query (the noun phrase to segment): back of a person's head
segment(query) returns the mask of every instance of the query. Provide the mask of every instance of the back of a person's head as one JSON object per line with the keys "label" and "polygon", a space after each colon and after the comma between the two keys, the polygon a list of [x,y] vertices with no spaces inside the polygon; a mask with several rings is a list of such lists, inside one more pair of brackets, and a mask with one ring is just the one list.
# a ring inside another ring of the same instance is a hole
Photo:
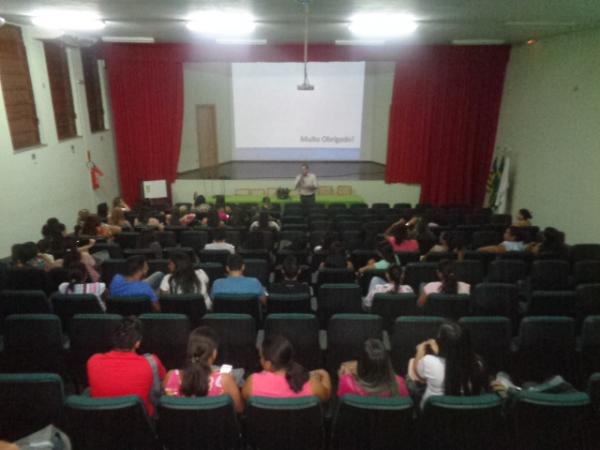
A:
{"label": "back of a person's head", "polygon": [[357,379],[359,383],[367,392],[372,393],[391,392],[393,395],[398,393],[397,385],[392,367],[386,348],[381,340],[370,338],[365,341],[361,349],[357,362]]}
{"label": "back of a person's head", "polygon": [[484,375],[483,366],[481,361],[472,349],[468,330],[462,327],[457,322],[446,321],[440,326],[436,340],[439,350],[439,356],[445,359],[444,395],[479,395],[484,387]]}
{"label": "back of a person's head", "polygon": [[329,254],[332,255],[337,255],[344,254],[345,252],[345,248],[344,244],[340,241],[335,241],[333,242],[332,242],[329,248]]}
{"label": "back of a person's head", "polygon": [[405,240],[407,239],[407,230],[406,225],[404,221],[401,221],[400,223],[395,226],[394,227],[391,232],[391,233],[395,239],[395,241],[397,245],[401,243]]}
{"label": "back of a person's head", "polygon": [[21,257],[22,257],[21,261],[24,263],[36,257],[38,253],[37,245],[33,242],[29,241],[22,244],[21,245]]}
{"label": "back of a person's head", "polygon": [[129,351],[134,349],[137,342],[141,341],[142,337],[142,327],[141,322],[136,316],[130,316],[124,318],[117,324],[113,333],[113,347],[118,350]]}
{"label": "back of a person's head", "polygon": [[82,234],[87,235],[95,236],[97,233],[97,227],[101,226],[101,221],[99,216],[94,214],[90,214],[86,219],[83,224],[81,232]]}
{"label": "back of a person's head", "polygon": [[404,273],[403,268],[397,264],[393,264],[388,267],[387,272],[388,277],[389,281],[393,283],[396,291],[397,291],[403,280]]}
{"label": "back of a person's head", "polygon": [[114,197],[112,204],[112,206],[113,208],[118,207],[120,207],[122,202],[122,198],[120,197]]}
{"label": "back of a person's head", "polygon": [[515,226],[509,226],[507,230],[508,234],[511,236],[514,241],[518,242],[522,240],[522,234],[520,228]]}
{"label": "back of a person's head", "polygon": [[390,263],[394,263],[395,261],[395,255],[392,247],[390,243],[386,241],[381,241],[377,246],[377,251],[381,257],[381,258]]}
{"label": "back of a person's head", "polygon": [[217,344],[210,336],[204,333],[199,333],[195,330],[189,336],[186,354],[186,360],[181,385],[181,393],[186,396],[207,396],[209,389],[209,377],[211,373],[211,366],[212,358],[216,356]]}
{"label": "back of a person's head", "polygon": [[301,391],[304,385],[309,379],[309,374],[306,369],[294,361],[294,350],[292,344],[285,337],[278,335],[274,335],[266,338],[263,342],[261,355],[264,360],[270,362],[274,371],[284,370],[286,374],[286,379],[291,390],[297,393]]}
{"label": "back of a person's head", "polygon": [[259,228],[263,229],[267,229],[269,225],[270,217],[268,212],[266,211],[261,211],[259,214],[258,222]]}
{"label": "back of a person's head", "polygon": [[225,241],[226,233],[225,235],[225,230],[222,228],[217,228],[212,231],[212,235],[213,241],[219,241],[217,242],[224,241]]}
{"label": "back of a person's head", "polygon": [[519,215],[525,220],[531,220],[532,218],[532,214],[528,209],[524,208],[520,209],[519,210]]}
{"label": "back of a person's head", "polygon": [[287,255],[282,264],[282,267],[285,278],[290,280],[297,278],[299,272],[299,268],[297,259],[295,255]]}
{"label": "back of a person's head", "polygon": [[106,217],[108,214],[108,204],[104,202],[97,205],[97,215],[101,217]]}
{"label": "back of a person's head", "polygon": [[125,274],[127,276],[132,276],[139,271],[143,271],[146,261],[145,257],[141,255],[130,256],[126,261]]}
{"label": "back of a person's head", "polygon": [[229,270],[232,271],[241,271],[244,265],[244,261],[242,257],[238,254],[232,254],[228,256],[226,264]]}
{"label": "back of a person's head", "polygon": [[69,283],[69,289],[75,284],[85,283],[87,279],[87,268],[83,263],[79,262],[73,262],[68,265],[68,275],[67,275]]}
{"label": "back of a person's head", "polygon": [[194,200],[194,206],[199,206],[205,203],[206,203],[205,197],[202,195],[198,195]]}
{"label": "back of a person's head", "polygon": [[188,254],[181,252],[176,252],[170,255],[170,261],[174,263],[175,269],[169,280],[169,291],[173,294],[179,293],[186,294],[198,293],[201,289],[201,283],[194,270],[193,263]]}
{"label": "back of a person's head", "polygon": [[11,248],[11,260],[13,264],[26,262],[27,261],[23,259],[24,257],[23,249],[22,244],[18,243],[17,244],[13,244]]}
{"label": "back of a person's head", "polygon": [[438,267],[438,272],[440,275],[442,284],[441,289],[441,293],[448,294],[458,294],[458,282],[455,265],[453,261],[445,259],[439,262]]}

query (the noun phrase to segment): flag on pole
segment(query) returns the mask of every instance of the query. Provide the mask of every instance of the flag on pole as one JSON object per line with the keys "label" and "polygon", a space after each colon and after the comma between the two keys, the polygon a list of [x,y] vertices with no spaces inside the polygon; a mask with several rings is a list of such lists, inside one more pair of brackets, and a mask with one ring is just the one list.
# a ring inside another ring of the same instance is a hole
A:
{"label": "flag on pole", "polygon": [[497,213],[503,213],[506,211],[508,190],[509,186],[509,170],[510,162],[508,157],[495,157],[491,166],[486,188],[486,195],[484,205],[484,207],[488,207]]}

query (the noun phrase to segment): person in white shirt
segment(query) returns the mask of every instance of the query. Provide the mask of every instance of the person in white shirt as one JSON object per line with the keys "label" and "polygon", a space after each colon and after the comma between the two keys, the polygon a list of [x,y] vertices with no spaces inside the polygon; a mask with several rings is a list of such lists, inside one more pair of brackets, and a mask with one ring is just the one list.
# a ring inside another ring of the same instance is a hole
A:
{"label": "person in white shirt", "polygon": [[230,252],[228,253],[235,254],[235,245],[225,242],[225,231],[221,228],[217,228],[212,231],[213,238],[213,242],[205,245],[204,248],[206,250],[226,250]]}
{"label": "person in white shirt", "polygon": [[402,267],[398,265],[394,264],[389,266],[386,272],[386,276],[387,282],[379,277],[375,276],[371,279],[367,296],[363,300],[363,309],[368,310],[372,307],[374,296],[379,293],[413,293],[413,289],[408,285],[402,284],[404,276]]}
{"label": "person in white shirt", "polygon": [[297,175],[295,181],[295,188],[299,193],[302,205],[307,205],[315,203],[315,195],[318,189],[318,183],[317,178],[315,174],[309,173],[309,169],[307,164],[302,164],[301,169],[301,174]]}
{"label": "person in white shirt", "polygon": [[479,252],[490,253],[503,253],[517,251],[525,251],[527,247],[526,246],[521,237],[521,232],[518,226],[509,226],[505,231],[503,237],[504,240],[500,243],[501,244],[482,247],[478,249]]}
{"label": "person in white shirt", "polygon": [[470,294],[470,285],[466,283],[457,280],[456,272],[454,263],[450,260],[442,260],[438,266],[437,274],[440,281],[427,283],[422,288],[417,302],[417,306],[424,307],[429,295],[438,293],[445,294]]}
{"label": "person in white shirt", "polygon": [[448,321],[443,323],[440,327],[436,338],[423,342],[417,346],[415,357],[409,361],[408,375],[411,380],[417,383],[425,384],[426,388],[420,404],[422,409],[428,398],[435,395],[473,396],[482,394],[488,386],[483,361],[473,352],[468,332],[457,323]]}
{"label": "person in white shirt", "polygon": [[92,282],[89,278],[88,272],[86,267],[82,262],[76,261],[78,262],[72,262],[68,267],[68,282],[61,283],[58,287],[58,291],[62,294],[91,294],[95,296],[102,310],[105,312],[106,308],[104,300],[106,296],[106,287],[105,283],[99,282]]}
{"label": "person in white shirt", "polygon": [[211,310],[212,302],[208,294],[209,277],[202,269],[194,270],[190,257],[184,253],[175,253],[170,256],[168,266],[170,273],[163,278],[160,285],[160,294],[200,294],[204,299],[207,310]]}

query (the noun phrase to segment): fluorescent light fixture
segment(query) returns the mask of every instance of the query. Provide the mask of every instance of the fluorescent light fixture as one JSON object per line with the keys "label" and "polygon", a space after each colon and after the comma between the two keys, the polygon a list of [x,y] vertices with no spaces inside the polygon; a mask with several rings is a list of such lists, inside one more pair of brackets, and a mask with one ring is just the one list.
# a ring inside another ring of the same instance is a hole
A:
{"label": "fluorescent light fixture", "polygon": [[335,45],[346,46],[376,46],[385,44],[385,40],[367,39],[356,39],[352,40],[335,40]]}
{"label": "fluorescent light fixture", "polygon": [[116,43],[145,43],[150,44],[155,42],[155,39],[153,37],[127,36],[104,36],[101,38],[103,42]]}
{"label": "fluorescent light fixture", "polygon": [[501,45],[506,43],[506,41],[501,39],[456,39],[451,41],[452,45],[462,45],[466,46],[471,45]]}
{"label": "fluorescent light fixture", "polygon": [[41,28],[68,31],[96,31],[105,28],[105,23],[96,14],[87,12],[67,11],[51,10],[53,11],[44,11],[36,12],[32,18],[32,23]]}
{"label": "fluorescent light fixture", "polygon": [[268,40],[264,39],[254,39],[232,38],[220,38],[216,39],[217,44],[230,45],[266,45]]}
{"label": "fluorescent light fixture", "polygon": [[417,29],[418,25],[414,17],[407,14],[379,14],[369,13],[356,15],[352,17],[351,22],[348,27],[353,34],[366,37],[390,37],[407,35],[412,33]]}
{"label": "fluorescent light fixture", "polygon": [[254,17],[248,13],[237,11],[200,11],[188,16],[187,28],[192,31],[205,34],[221,36],[237,36],[250,34],[255,29],[256,25]]}

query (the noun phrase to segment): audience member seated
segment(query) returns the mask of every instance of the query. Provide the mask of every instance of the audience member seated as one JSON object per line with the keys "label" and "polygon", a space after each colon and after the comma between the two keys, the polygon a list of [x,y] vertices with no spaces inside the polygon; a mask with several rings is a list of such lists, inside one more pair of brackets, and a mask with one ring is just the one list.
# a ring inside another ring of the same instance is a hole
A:
{"label": "audience member seated", "polygon": [[376,276],[371,279],[367,296],[363,300],[363,307],[368,310],[371,308],[373,301],[375,295],[381,293],[413,293],[413,290],[411,286],[402,284],[404,277],[404,273],[402,267],[395,264],[388,267],[385,276],[386,276],[386,280]]}
{"label": "audience member seated", "polygon": [[564,233],[552,227],[548,227],[544,229],[541,242],[531,244],[528,248],[534,255],[553,255],[560,258],[567,258],[569,254],[569,249],[565,242],[565,237]]}
{"label": "audience member seated", "polygon": [[202,195],[197,195],[194,199],[194,209],[199,213],[201,213],[206,214],[211,208],[209,204],[206,201],[205,197]]}
{"label": "audience member seated", "polygon": [[15,268],[32,268],[45,270],[50,268],[54,264],[49,258],[45,258],[44,255],[39,253],[37,245],[33,242],[29,241],[24,243],[13,245],[11,251],[12,266]]}
{"label": "audience member seated", "polygon": [[[97,210],[96,214],[99,216],[101,221],[104,222],[107,220],[109,211],[108,204],[105,202],[97,204]],[[83,220],[84,223],[87,218],[86,216]],[[81,225],[83,226],[83,222]]]}
{"label": "audience member seated", "polygon": [[137,227],[148,227],[155,230],[162,231],[164,230],[164,225],[161,221],[161,218],[164,219],[164,214],[161,214],[155,211],[148,206],[142,206],[138,214],[135,219],[134,224]]}
{"label": "audience member seated", "polygon": [[435,234],[430,230],[429,225],[427,219],[423,216],[415,216],[409,220],[406,224],[408,229],[407,238],[419,241],[421,240],[426,241],[435,242],[436,240]]}
{"label": "audience member seated", "polygon": [[450,249],[449,238],[450,234],[447,230],[440,233],[438,243],[433,246],[428,252],[420,257],[420,261],[426,261],[429,254],[436,253],[446,253],[451,251]]}
{"label": "audience member seated", "polygon": [[116,208],[121,208],[124,212],[128,212],[132,210],[131,209],[127,203],[120,197],[115,197],[113,200],[112,205],[113,209]]}
{"label": "audience member seated", "polygon": [[260,300],[262,304],[266,304],[266,292],[259,280],[253,277],[246,277],[243,275],[245,267],[242,256],[235,254],[228,256],[226,268],[228,277],[215,280],[212,287],[211,298],[213,299],[220,294],[230,295],[231,294],[237,294],[254,295]]}
{"label": "audience member seated", "polygon": [[438,293],[445,294],[470,294],[470,285],[466,283],[457,280],[455,265],[453,261],[447,260],[442,260],[438,266],[437,275],[440,281],[432,282],[423,285],[417,303],[418,307],[424,307],[425,304],[429,295]]}
{"label": "audience member seated", "polygon": [[341,241],[333,241],[329,247],[327,253],[325,260],[321,263],[320,268],[346,269],[355,270],[344,245]]}
{"label": "audience member seated", "polygon": [[48,253],[52,255],[56,259],[62,258],[65,248],[64,243],[64,239],[66,235],[66,228],[64,224],[59,222],[57,218],[49,218],[46,223],[42,228],[41,233],[42,231],[43,240],[48,243]]}
{"label": "audience member seated", "polygon": [[85,235],[95,237],[99,237],[108,239],[112,239],[114,235],[115,235],[121,232],[121,228],[117,226],[114,226],[103,223],[98,215],[92,214],[88,216],[83,225],[77,234]]}
{"label": "audience member seated", "polygon": [[191,332],[188,342],[185,365],[183,369],[170,370],[165,377],[163,383],[165,395],[172,396],[199,397],[228,395],[232,401],[236,412],[241,413],[244,407],[240,392],[233,377],[230,373],[223,372],[212,366],[217,356],[217,342],[203,332],[204,327],[199,327]]}
{"label": "audience member seated", "polygon": [[126,220],[123,209],[119,207],[112,208],[112,210],[108,219],[108,224],[114,227],[118,227],[122,230],[132,230],[133,228],[128,220]]}
{"label": "audience member seated", "polygon": [[212,243],[209,243],[204,246],[204,250],[226,250],[233,254],[235,253],[235,246],[225,241],[225,230],[222,228],[217,228],[212,231],[213,241]]}
{"label": "audience member seated", "polygon": [[87,371],[91,397],[95,398],[114,397],[134,395],[140,398],[150,416],[154,414],[154,406],[150,399],[151,390],[153,385],[153,371],[149,359],[152,358],[157,369],[159,379],[163,381],[165,374],[165,369],[156,355],[143,356],[136,353],[142,342],[142,328],[140,320],[134,317],[126,317],[116,326],[113,337],[113,350],[103,354],[95,354],[87,361]]}
{"label": "audience member seated", "polygon": [[68,269],[73,262],[80,262],[84,264],[91,281],[96,282],[100,280],[100,275],[96,269],[96,259],[90,255],[89,250],[94,246],[96,241],[93,239],[81,239],[77,240],[72,237],[67,237],[65,240],[65,249],[63,258],[55,262],[55,266],[62,267]]}
{"label": "audience member seated", "polygon": [[279,232],[281,228],[279,224],[276,220],[271,217],[267,211],[261,211],[258,216],[257,220],[253,221],[250,226],[250,232],[255,230]]}
{"label": "audience member seated", "polygon": [[488,389],[488,383],[483,361],[473,352],[468,331],[456,323],[448,321],[442,324],[439,329],[437,338],[423,342],[417,346],[415,357],[409,361],[408,376],[415,383],[427,386],[420,404],[422,408],[429,397],[437,395],[468,396],[480,395]]}
{"label": "audience member seated", "polygon": [[242,395],[244,399],[256,396],[282,398],[316,396],[322,401],[327,401],[331,394],[331,380],[329,374],[323,369],[308,371],[294,360],[294,351],[292,345],[286,338],[276,335],[265,339],[260,350],[260,359],[263,372],[253,374],[248,377],[242,389]]}
{"label": "audience member seated", "polygon": [[338,399],[348,394],[361,396],[392,397],[401,396],[406,398],[409,394],[404,379],[394,373],[388,353],[382,341],[378,339],[371,338],[366,340],[362,347],[358,360],[345,362],[340,367],[337,395]]}
{"label": "audience member seated", "polygon": [[124,275],[118,274],[113,277],[109,288],[111,296],[127,297],[144,296],[150,299],[156,312],[160,309],[158,298],[156,291],[159,287],[164,274],[161,272],[156,272],[145,278],[149,269],[146,259],[142,256],[132,256],[127,259],[126,268],[126,272]]}
{"label": "audience member seated", "polygon": [[141,231],[138,239],[137,246],[138,249],[148,249],[153,250],[153,255],[155,259],[161,259],[163,255],[162,247],[157,237],[156,232],[153,228],[146,228]]}
{"label": "audience member seated", "polygon": [[401,219],[394,223],[387,228],[384,234],[386,239],[392,246],[394,252],[419,252],[419,247],[418,242],[414,239],[409,239],[408,237],[407,222],[403,219]]}
{"label": "audience member seated", "polygon": [[526,251],[526,246],[521,237],[521,230],[516,226],[509,226],[505,231],[503,237],[504,241],[497,245],[487,246],[478,248],[478,251],[486,253],[504,253],[514,251]]}
{"label": "audience member seated", "polygon": [[519,210],[514,224],[513,225],[517,227],[528,227],[532,226],[531,220],[532,216],[531,212],[527,209],[523,209],[525,208]]}
{"label": "audience member seated", "polygon": [[201,269],[194,270],[192,262],[189,256],[184,253],[175,253],[170,256],[168,266],[170,273],[164,276],[160,284],[160,290],[161,294],[199,294],[203,296],[207,310],[211,309],[212,303],[208,293],[209,278],[205,272]]}
{"label": "audience member seated", "polygon": [[390,265],[398,263],[394,252],[391,245],[387,241],[383,241],[378,244],[376,249],[379,259],[380,260],[370,259],[366,265],[358,269],[358,272],[363,273],[370,270],[387,270],[390,266]]}
{"label": "audience member seated", "polygon": [[273,284],[270,289],[270,293],[287,294],[303,294],[305,293],[311,295],[310,287],[305,283],[298,281],[300,270],[297,259],[294,255],[287,255],[283,262],[281,269],[284,279],[281,283]]}
{"label": "audience member seated", "polygon": [[97,299],[102,309],[105,310],[106,308],[104,301],[106,294],[106,287],[105,283],[91,281],[88,274],[86,266],[80,262],[72,262],[68,267],[68,282],[61,283],[58,287],[58,291],[62,294],[93,294]]}

